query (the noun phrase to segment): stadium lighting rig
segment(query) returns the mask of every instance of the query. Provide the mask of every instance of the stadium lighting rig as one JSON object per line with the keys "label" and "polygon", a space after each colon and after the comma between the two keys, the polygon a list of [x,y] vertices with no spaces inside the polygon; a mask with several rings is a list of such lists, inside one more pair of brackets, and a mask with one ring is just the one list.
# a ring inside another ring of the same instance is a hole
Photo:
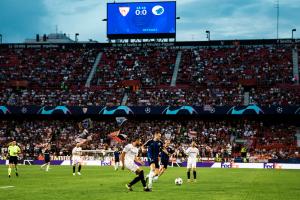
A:
{"label": "stadium lighting rig", "polygon": [[75,36],[75,42],[78,42],[78,39],[79,33],[76,33]]}
{"label": "stadium lighting rig", "polygon": [[209,42],[210,40],[210,31],[208,30],[206,30],[207,38]]}
{"label": "stadium lighting rig", "polygon": [[296,32],[296,29],[292,29],[292,41],[294,38],[294,32]]}

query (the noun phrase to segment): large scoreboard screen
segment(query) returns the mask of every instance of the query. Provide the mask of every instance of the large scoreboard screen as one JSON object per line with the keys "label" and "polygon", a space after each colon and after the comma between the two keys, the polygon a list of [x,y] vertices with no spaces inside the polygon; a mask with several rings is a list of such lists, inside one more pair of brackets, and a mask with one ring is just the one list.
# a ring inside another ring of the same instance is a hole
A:
{"label": "large scoreboard screen", "polygon": [[111,39],[138,38],[175,38],[176,34],[176,1],[170,1],[166,2],[142,2],[120,3],[107,3],[107,37]]}

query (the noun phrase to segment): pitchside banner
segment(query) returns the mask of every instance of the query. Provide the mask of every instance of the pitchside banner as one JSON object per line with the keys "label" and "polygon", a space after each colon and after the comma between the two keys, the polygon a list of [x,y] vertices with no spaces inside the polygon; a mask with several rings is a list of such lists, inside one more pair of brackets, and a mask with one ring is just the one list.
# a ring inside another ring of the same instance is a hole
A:
{"label": "pitchside banner", "polygon": [[[197,162],[197,167],[202,168],[220,168],[227,169],[231,168],[258,169],[300,169],[300,164],[275,163],[230,163],[202,162]],[[111,166],[115,164],[113,162],[108,160],[104,161],[96,160],[87,160],[82,163],[87,166]],[[72,165],[72,161],[70,160],[52,160],[50,165],[55,165],[70,166]],[[44,164],[44,161],[36,160],[32,161],[27,160],[22,163],[25,165],[40,165]],[[174,162],[170,162],[169,165],[171,167],[185,167],[187,166],[187,162],[179,162],[181,163]],[[8,159],[7,161],[3,160],[0,160],[0,165],[8,165]],[[148,162],[145,162],[145,166],[148,166]]]}
{"label": "pitchside banner", "polygon": [[180,107],[166,106],[157,107],[151,106],[132,107],[126,106],[116,106],[112,107],[96,106],[79,107],[77,106],[25,106],[21,107],[13,106],[0,105],[0,116],[9,115],[32,115],[45,116],[54,115],[77,116],[112,116],[116,117],[121,116],[152,116],[150,115],[159,116],[174,116],[178,115],[193,116],[199,116],[230,115],[234,116],[249,115],[300,115],[300,106],[260,106],[256,105],[240,106],[178,106]]}

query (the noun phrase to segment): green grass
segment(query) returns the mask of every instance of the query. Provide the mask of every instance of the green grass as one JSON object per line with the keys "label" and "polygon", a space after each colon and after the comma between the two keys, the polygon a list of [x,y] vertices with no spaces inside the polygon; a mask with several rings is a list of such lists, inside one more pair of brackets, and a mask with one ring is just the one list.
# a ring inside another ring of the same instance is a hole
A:
{"label": "green grass", "polygon": [[[153,186],[153,192],[149,193],[142,192],[141,183],[135,184],[133,192],[127,192],[124,185],[135,176],[130,171],[115,171],[110,167],[83,167],[82,176],[72,176],[71,167],[59,166],[51,166],[51,170],[48,173],[40,170],[38,166],[19,166],[20,178],[13,176],[10,180],[7,176],[7,170],[6,166],[0,166],[0,187],[7,186],[15,186],[12,188],[0,189],[0,199],[7,200],[15,199],[22,200],[40,199],[51,200],[58,200],[62,199],[73,200],[86,200],[107,199],[112,200],[116,199],[129,200],[136,200],[149,199],[162,200],[187,199],[196,200],[201,199],[205,200],[212,199],[226,199],[230,200],[241,199],[249,200],[254,199],[258,200],[291,199],[300,200],[300,170],[278,170],[256,169],[214,169],[204,168],[198,169],[198,183],[186,183],[185,168],[169,168],[165,174]],[[177,177],[182,177],[184,181],[183,186],[176,186],[173,180]],[[144,169],[148,174],[148,168]]]}

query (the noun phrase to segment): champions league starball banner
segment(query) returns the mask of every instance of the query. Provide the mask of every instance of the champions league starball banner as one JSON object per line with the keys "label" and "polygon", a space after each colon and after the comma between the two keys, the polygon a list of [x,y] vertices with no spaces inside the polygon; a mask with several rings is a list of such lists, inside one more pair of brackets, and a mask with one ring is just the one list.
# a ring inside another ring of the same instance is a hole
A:
{"label": "champions league starball banner", "polygon": [[[108,116],[115,117],[138,116],[212,116],[279,116],[283,115],[300,116],[300,106],[260,106],[256,105],[240,106],[179,106],[175,107],[171,106],[163,106],[159,107],[151,106],[143,106],[139,107],[135,106],[131,107],[127,106],[116,106],[112,107],[100,106],[89,106],[85,107],[73,106],[25,106],[21,107],[0,105],[0,117],[13,116],[60,116],[91,117]],[[118,118],[118,122],[123,123],[127,118]]]}

